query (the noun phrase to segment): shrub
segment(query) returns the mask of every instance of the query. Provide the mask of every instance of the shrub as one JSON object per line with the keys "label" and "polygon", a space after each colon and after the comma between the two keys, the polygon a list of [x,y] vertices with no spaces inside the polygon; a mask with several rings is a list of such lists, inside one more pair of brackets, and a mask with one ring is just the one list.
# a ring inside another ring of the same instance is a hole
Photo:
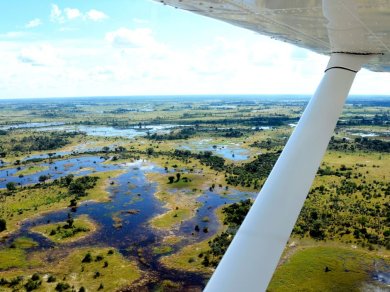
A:
{"label": "shrub", "polygon": [[66,283],[62,282],[61,282],[57,284],[55,288],[56,291],[62,292],[68,290],[70,287],[70,285]]}
{"label": "shrub", "polygon": [[85,256],[82,261],[82,263],[88,263],[92,262],[92,257],[90,253],[88,252]]}
{"label": "shrub", "polygon": [[6,231],[6,220],[1,218],[0,219],[0,232],[4,231],[5,229]]}
{"label": "shrub", "polygon": [[41,284],[41,281],[37,280],[29,279],[25,285],[24,286],[27,292],[28,291],[32,291],[38,289]]}

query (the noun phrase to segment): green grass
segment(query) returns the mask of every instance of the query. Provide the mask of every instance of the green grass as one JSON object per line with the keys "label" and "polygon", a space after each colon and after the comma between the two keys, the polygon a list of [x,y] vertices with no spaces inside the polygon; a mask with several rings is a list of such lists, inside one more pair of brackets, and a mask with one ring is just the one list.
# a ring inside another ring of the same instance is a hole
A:
{"label": "green grass", "polygon": [[17,248],[8,248],[0,250],[0,270],[12,268],[19,268],[26,267],[27,265],[26,257],[26,253],[23,249]]}
{"label": "green grass", "polygon": [[164,214],[154,218],[150,221],[152,227],[162,229],[171,229],[172,227],[177,225],[181,223],[181,222],[190,218],[192,213],[191,210],[187,209],[180,209],[178,210],[171,210],[165,213]]}
{"label": "green grass", "polygon": [[84,215],[78,217],[74,219],[73,228],[67,228],[67,222],[62,222],[38,226],[31,229],[34,233],[35,232],[39,233],[48,238],[54,242],[59,243],[63,243],[76,241],[89,235],[93,233],[96,229],[96,225],[88,216]]}
{"label": "green grass", "polygon": [[27,218],[31,218],[48,211],[57,210],[65,207],[69,205],[70,198],[66,189],[58,186],[46,186],[41,188],[18,190],[11,196],[6,196],[5,201],[1,203],[2,207],[0,210],[0,217],[5,219],[7,222],[7,230],[0,233],[0,236],[4,236],[8,233],[15,231],[19,228],[19,222]]}
{"label": "green grass", "polygon": [[28,167],[27,167],[15,173],[13,176],[27,175],[31,175],[36,173],[48,170],[50,168],[47,166],[43,166],[33,165]]}
{"label": "green grass", "polygon": [[15,248],[26,249],[38,246],[38,243],[32,239],[27,237],[17,237],[13,242],[13,246],[17,247]]}
{"label": "green grass", "polygon": [[196,272],[206,274],[211,274],[211,269],[207,268],[202,265],[202,258],[198,257],[200,253],[203,253],[209,249],[208,243],[209,239],[208,239],[201,242],[186,246],[176,253],[172,255],[166,256],[161,258],[160,261],[165,267],[192,272]]}
{"label": "green grass", "polygon": [[157,246],[153,248],[153,253],[157,255],[161,254],[165,254],[169,253],[174,249],[170,246],[164,245],[160,246]]}
{"label": "green grass", "polygon": [[[370,271],[374,270],[374,256],[366,252],[338,247],[317,246],[302,249],[297,251],[290,259],[277,269],[267,290],[271,292],[276,291],[355,291],[359,291],[363,284],[369,280],[370,276]],[[327,266],[331,271],[325,272]]]}
{"label": "green grass", "polygon": [[[46,262],[46,252],[38,252],[31,257],[40,262],[40,266],[29,268],[30,262],[26,261],[24,252],[16,249],[12,254],[7,250],[5,258],[0,251],[0,259],[7,260],[8,264],[13,262],[17,264],[9,265],[7,267],[16,267],[16,269],[4,272],[0,271],[0,278],[4,278],[9,281],[18,276],[24,276],[24,280],[17,286],[15,291],[25,291],[23,286],[31,275],[35,273],[39,274],[42,279],[48,275],[52,275],[57,279],[53,282],[48,284],[47,280],[43,280],[41,285],[37,291],[55,291],[56,285],[60,282],[70,284],[77,292],[82,286],[88,291],[97,291],[101,283],[105,289],[100,291],[114,291],[128,286],[141,277],[142,273],[135,262],[125,259],[119,252],[114,249],[108,248],[82,248],[68,251],[65,256],[61,254],[49,262]],[[91,256],[91,262],[82,262],[88,252]],[[13,289],[4,286],[0,287],[0,291],[13,291]],[[5,267],[5,261],[0,261],[0,269]],[[108,252],[112,250],[112,255]]]}

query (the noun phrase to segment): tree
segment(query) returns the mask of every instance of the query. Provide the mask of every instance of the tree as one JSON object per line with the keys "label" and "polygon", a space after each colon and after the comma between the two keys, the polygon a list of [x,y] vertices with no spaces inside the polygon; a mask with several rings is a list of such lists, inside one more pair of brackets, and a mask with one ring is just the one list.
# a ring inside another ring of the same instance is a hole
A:
{"label": "tree", "polygon": [[16,189],[16,184],[14,182],[10,182],[6,184],[6,187],[8,191],[15,191]]}
{"label": "tree", "polygon": [[0,232],[4,231],[5,229],[6,231],[6,220],[1,218],[0,219]]}
{"label": "tree", "polygon": [[73,226],[74,220],[71,215],[71,213],[68,213],[68,218],[66,222],[67,222],[67,228],[72,228]]}
{"label": "tree", "polygon": [[82,261],[82,263],[88,263],[92,262],[92,255],[88,252],[85,256]]}
{"label": "tree", "polygon": [[126,150],[126,148],[122,146],[118,146],[115,150],[117,152],[125,152]]}
{"label": "tree", "polygon": [[152,148],[147,148],[146,152],[148,156],[149,155],[153,155],[154,153],[154,149]]}
{"label": "tree", "polygon": [[49,179],[49,176],[45,175],[41,175],[41,177],[40,175],[38,179],[39,181],[40,182],[44,182]]}
{"label": "tree", "polygon": [[176,173],[176,182],[180,181],[181,175],[180,173]]}
{"label": "tree", "polygon": [[64,291],[68,291],[66,290],[70,289],[70,285],[67,283],[62,282],[60,283],[59,283],[56,285],[55,290],[60,292]]}
{"label": "tree", "polygon": [[175,177],[173,176],[169,176],[168,179],[169,179],[169,183],[172,184],[174,181]]}
{"label": "tree", "polygon": [[76,199],[72,199],[71,198],[69,207],[76,207],[77,205],[77,200]]}

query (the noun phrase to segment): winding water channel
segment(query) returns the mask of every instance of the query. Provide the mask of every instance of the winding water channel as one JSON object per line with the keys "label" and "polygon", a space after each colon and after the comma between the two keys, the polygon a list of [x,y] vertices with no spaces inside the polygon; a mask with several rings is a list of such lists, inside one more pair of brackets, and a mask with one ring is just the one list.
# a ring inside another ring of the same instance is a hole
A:
{"label": "winding water channel", "polygon": [[[184,286],[203,288],[205,280],[203,275],[167,269],[158,262],[161,255],[153,254],[153,247],[159,246],[164,236],[169,235],[179,236],[185,239],[173,246],[173,253],[186,245],[206,239],[217,232],[219,224],[214,211],[221,205],[238,201],[250,197],[255,197],[254,193],[243,193],[232,189],[228,195],[205,191],[196,199],[200,206],[195,213],[194,217],[184,222],[177,228],[167,231],[156,230],[148,225],[149,220],[155,216],[164,213],[163,203],[156,199],[154,195],[156,191],[157,185],[148,181],[145,174],[150,173],[158,174],[164,172],[164,168],[147,161],[137,161],[133,163],[121,164],[104,164],[104,159],[97,156],[82,156],[58,160],[48,163],[36,164],[49,168],[37,173],[20,177],[14,174],[19,170],[15,168],[0,170],[0,177],[5,179],[0,182],[0,188],[4,188],[6,184],[11,181],[21,185],[37,183],[40,175],[45,174],[50,174],[52,180],[69,174],[82,175],[98,172],[121,169],[125,172],[114,179],[114,184],[107,188],[110,195],[110,202],[87,202],[80,204],[74,212],[74,217],[86,214],[98,224],[98,228],[96,232],[85,238],[75,242],[59,245],[38,234],[31,231],[32,227],[66,220],[70,208],[48,213],[38,217],[24,221],[17,232],[13,233],[6,241],[0,244],[0,249],[6,247],[17,237],[26,236],[36,241],[39,245],[27,251],[43,250],[64,249],[93,246],[108,246],[117,248],[125,257],[134,258],[138,260],[141,269],[152,274],[155,279],[167,279],[184,283]],[[208,233],[201,232],[193,233],[195,224],[209,229]],[[115,228],[114,216],[121,221],[121,228]],[[129,214],[125,210],[139,210],[138,214]],[[140,246],[143,251],[141,260],[137,251]],[[209,218],[208,223],[202,220],[205,216]]]}

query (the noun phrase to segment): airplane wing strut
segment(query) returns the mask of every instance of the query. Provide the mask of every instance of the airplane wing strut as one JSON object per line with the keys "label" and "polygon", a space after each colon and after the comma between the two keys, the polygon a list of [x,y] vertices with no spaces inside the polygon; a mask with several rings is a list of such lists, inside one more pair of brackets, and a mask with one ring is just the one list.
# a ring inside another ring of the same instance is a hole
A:
{"label": "airplane wing strut", "polygon": [[265,291],[270,281],[311,186],[339,117],[356,74],[364,63],[368,60],[369,56],[344,54],[332,54],[321,83],[305,110],[300,120],[253,205],[206,287],[205,291],[209,292],[218,291]]}

